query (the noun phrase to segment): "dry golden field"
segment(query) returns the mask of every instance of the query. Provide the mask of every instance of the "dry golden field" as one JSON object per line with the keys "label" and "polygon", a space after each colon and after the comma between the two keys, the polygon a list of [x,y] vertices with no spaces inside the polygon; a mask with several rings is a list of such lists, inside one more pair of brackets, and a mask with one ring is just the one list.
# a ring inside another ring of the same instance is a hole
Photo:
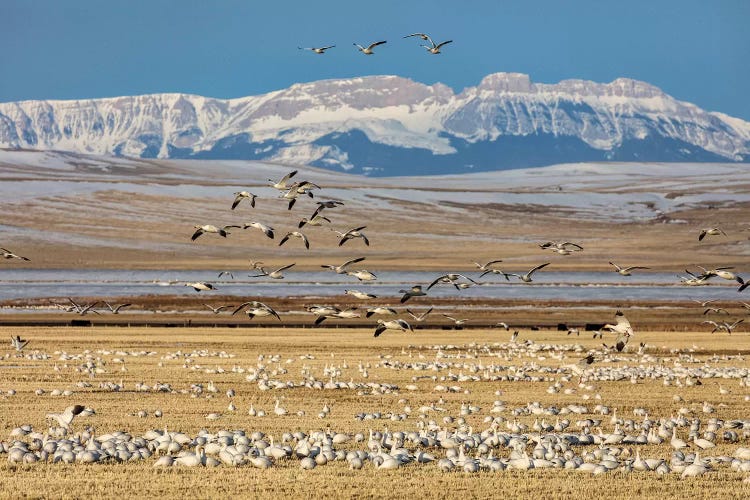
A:
{"label": "dry golden field", "polygon": [[[435,421],[441,428],[458,429],[462,403],[482,407],[463,419],[477,433],[491,426],[484,417],[500,417],[498,431],[511,432],[506,426],[516,418],[531,436],[535,420],[554,424],[557,418],[570,418],[569,432],[578,432],[577,419],[600,418],[603,433],[612,433],[611,414],[602,415],[593,411],[598,404],[617,411],[617,417],[642,422],[633,409],[644,408],[653,421],[683,414],[706,424],[710,418],[750,420],[750,387],[741,386],[739,378],[703,378],[701,386],[686,386],[686,377],[645,378],[610,381],[595,380],[595,373],[608,373],[619,368],[710,369],[750,369],[750,338],[745,332],[733,335],[692,332],[639,331],[624,353],[602,354],[601,341],[586,334],[575,338],[553,330],[521,331],[515,344],[505,330],[422,330],[408,334],[389,332],[376,339],[368,329],[349,329],[101,328],[3,328],[2,335],[30,339],[24,358],[9,350],[0,363],[0,391],[17,391],[0,399],[0,433],[7,443],[12,429],[29,422],[37,430],[46,430],[45,414],[77,403],[95,409],[96,414],[73,421],[72,434],[91,426],[97,436],[119,430],[135,435],[162,428],[195,436],[199,429],[261,431],[280,440],[283,432],[329,429],[342,433],[365,433],[365,442],[342,444],[344,450],[367,449],[368,430],[415,431],[419,422]],[[0,454],[0,490],[4,497],[85,497],[90,496],[245,497],[314,496],[372,498],[538,497],[683,498],[748,498],[750,485],[742,480],[750,475],[717,463],[704,476],[681,479],[678,473],[612,471],[602,475],[559,469],[467,473],[459,470],[443,473],[435,463],[402,465],[398,470],[382,470],[367,462],[361,470],[350,470],[345,459],[302,471],[298,458],[277,460],[269,470],[243,466],[153,468],[155,456],[136,463],[63,464],[59,463],[11,464]],[[399,388],[385,393],[361,389],[317,389],[305,387],[260,390],[258,383],[245,380],[250,372],[275,380],[301,382],[306,378],[328,382],[324,368],[339,370],[335,380],[394,384]],[[596,362],[580,387],[575,379],[566,382],[567,368],[561,373],[545,372],[544,367],[558,368],[575,362],[591,349],[598,349]],[[671,458],[669,439],[660,445],[615,445],[624,464],[638,451],[643,458]],[[527,408],[530,402],[539,402],[543,408],[585,405],[590,413],[552,416],[514,415],[514,409]],[[740,447],[750,446],[747,435],[735,443],[724,443],[719,430],[715,448],[700,453],[702,457],[730,456]],[[356,420],[357,413],[404,414],[407,406],[412,408],[405,420]],[[134,391],[137,383],[170,383],[173,393]],[[509,375],[523,373],[546,380],[482,380],[484,374]],[[207,387],[212,380],[218,392],[205,391],[197,397],[179,392],[197,383]],[[392,367],[398,363],[443,363],[422,371]],[[101,372],[90,376],[80,368],[87,359]],[[288,412],[284,417],[273,414],[276,397]],[[267,412],[265,417],[248,416],[249,405]],[[495,458],[508,459],[510,450],[501,446],[495,452]],[[107,382],[124,385],[117,393],[99,386]],[[437,385],[461,387],[456,393],[435,391]],[[228,389],[234,389],[236,410],[229,411]],[[53,389],[72,389],[72,396],[51,396]],[[491,413],[495,400],[504,401],[504,411]],[[573,447],[578,456],[599,446]],[[426,449],[438,459],[445,456],[445,449]],[[327,403],[331,411],[323,420],[317,415]],[[559,393],[547,392],[556,380],[562,384]],[[420,413],[420,407],[433,404],[440,409]],[[50,359],[31,359],[33,353],[47,353]],[[715,413],[703,413],[704,402],[715,408]],[[209,413],[220,413],[219,420],[206,420]],[[643,354],[637,354],[639,342],[647,343]],[[678,435],[687,441],[687,428],[681,428]],[[78,382],[90,382],[91,388],[77,388]],[[549,350],[535,350],[527,346],[549,346]],[[466,375],[477,375],[481,380],[464,380]],[[144,419],[136,415],[141,409],[148,413]],[[158,408],[164,413],[160,419],[153,415]]]}

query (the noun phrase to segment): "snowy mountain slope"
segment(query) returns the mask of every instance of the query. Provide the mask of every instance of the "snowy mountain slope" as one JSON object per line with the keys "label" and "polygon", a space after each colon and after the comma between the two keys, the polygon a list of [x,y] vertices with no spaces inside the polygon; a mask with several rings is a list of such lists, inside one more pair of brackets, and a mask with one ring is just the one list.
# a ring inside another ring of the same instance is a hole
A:
{"label": "snowy mountain slope", "polygon": [[0,104],[0,147],[54,150],[150,158],[194,158],[255,159],[325,167],[379,175],[443,173],[538,166],[563,162],[614,160],[635,161],[750,161],[750,123],[723,114],[707,112],[692,104],[676,100],[650,84],[622,78],[607,84],[571,79],[554,84],[533,84],[526,74],[496,73],[457,94],[443,84],[427,85],[391,75],[303,83],[263,95],[225,100],[182,94],[164,94],[71,101],[28,101]]}

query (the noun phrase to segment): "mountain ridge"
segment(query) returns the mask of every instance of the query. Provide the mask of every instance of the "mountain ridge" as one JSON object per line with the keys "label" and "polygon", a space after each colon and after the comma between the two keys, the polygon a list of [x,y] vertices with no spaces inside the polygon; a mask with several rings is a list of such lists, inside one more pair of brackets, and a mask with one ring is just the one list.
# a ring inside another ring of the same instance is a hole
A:
{"label": "mountain ridge", "polygon": [[606,160],[633,161],[750,161],[750,122],[721,113],[706,111],[691,103],[677,100],[649,83],[621,77],[607,84],[573,79],[552,84],[532,82],[528,75],[517,73],[495,73],[485,76],[478,85],[456,92],[442,83],[428,85],[393,75],[349,78],[300,83],[262,95],[220,99],[181,93],[150,94],[96,99],[0,102],[0,147],[66,151],[150,158],[252,159],[311,165],[375,175],[408,175],[412,173],[446,173],[540,166],[554,163]]}

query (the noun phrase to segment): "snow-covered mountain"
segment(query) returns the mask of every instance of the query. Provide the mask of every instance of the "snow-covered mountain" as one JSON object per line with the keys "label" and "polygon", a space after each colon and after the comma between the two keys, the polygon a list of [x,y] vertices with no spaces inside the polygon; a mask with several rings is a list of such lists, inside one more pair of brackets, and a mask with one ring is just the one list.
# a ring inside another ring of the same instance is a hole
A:
{"label": "snow-covered mountain", "polygon": [[303,83],[263,95],[224,100],[184,94],[164,94],[71,101],[26,101],[0,104],[0,147],[67,151],[139,157],[253,159],[319,166],[375,175],[406,175],[504,169],[583,161],[750,161],[750,123],[724,114],[708,112],[692,104],[676,100],[648,83],[622,78],[606,84],[570,79],[556,84],[533,84],[526,74],[495,73],[457,94],[444,84],[426,85],[396,76],[377,76]]}

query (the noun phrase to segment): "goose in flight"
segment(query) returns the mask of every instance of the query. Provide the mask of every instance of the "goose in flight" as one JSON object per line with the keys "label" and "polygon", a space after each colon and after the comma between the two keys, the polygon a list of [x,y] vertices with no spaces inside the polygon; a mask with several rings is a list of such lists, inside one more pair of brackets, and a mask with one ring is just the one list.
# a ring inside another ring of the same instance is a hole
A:
{"label": "goose in flight", "polygon": [[28,257],[21,256],[5,248],[0,248],[0,254],[3,258],[8,259],[17,259],[25,261],[29,261]]}
{"label": "goose in flight", "polygon": [[58,421],[59,426],[64,428],[69,429],[72,422],[75,417],[83,412],[86,408],[82,405],[75,405],[67,407],[62,413],[49,413],[45,416],[49,419]]}
{"label": "goose in flight", "polygon": [[108,307],[112,314],[119,314],[120,310],[124,308],[129,307],[133,304],[129,303],[126,303],[115,305],[114,306],[105,301],[104,304]]}
{"label": "goose in flight", "polygon": [[450,40],[444,41],[438,44],[435,44],[431,39],[430,41],[430,45],[420,45],[425,48],[426,48],[429,53],[434,54],[439,54],[441,53],[440,48],[450,43],[452,43],[452,40]]}
{"label": "goose in flight", "polygon": [[335,47],[335,45],[329,45],[331,46],[317,47],[298,47],[299,50],[308,50],[313,52],[317,54],[324,54],[326,50],[330,49]]}
{"label": "goose in flight", "polygon": [[617,351],[622,351],[628,342],[630,337],[634,335],[634,333],[630,323],[621,311],[617,310],[615,314],[616,324],[605,324],[602,328],[602,330],[607,329],[614,333],[617,333],[616,344]]}
{"label": "goose in flight", "polygon": [[401,331],[406,332],[407,330],[413,332],[413,328],[409,323],[402,319],[397,319],[393,320],[386,321],[382,320],[378,320],[378,325],[375,330],[374,335],[376,337],[380,336],[384,331],[389,330]]}
{"label": "goose in flight", "polygon": [[336,200],[327,200],[325,201],[321,201],[315,202],[318,206],[313,214],[313,218],[325,209],[332,209],[344,205],[344,202]]}
{"label": "goose in flight", "polygon": [[230,209],[234,210],[242,200],[246,198],[250,200],[251,207],[255,208],[255,201],[257,196],[247,191],[234,192],[235,198]]}
{"label": "goose in flight", "polygon": [[682,284],[690,286],[700,286],[707,285],[709,280],[711,276],[700,275],[700,276],[694,274],[686,269],[685,271],[690,277],[678,276]]}
{"label": "goose in flight", "polygon": [[731,335],[732,330],[734,330],[740,323],[744,322],[744,319],[740,319],[731,324],[727,322],[722,322],[718,323],[713,321],[708,320],[701,323],[704,324],[710,324],[714,326],[714,327],[711,333],[713,333],[719,330],[724,330]]}
{"label": "goose in flight", "polygon": [[693,301],[699,304],[700,304],[700,306],[705,308],[706,307],[710,304],[717,301],[719,299],[711,299],[704,301],[693,299]]}
{"label": "goose in flight", "polygon": [[717,227],[713,227],[711,228],[707,228],[701,229],[700,234],[699,232],[698,240],[701,241],[708,235],[722,235],[727,236],[727,234],[721,229]]}
{"label": "goose in flight", "polygon": [[254,228],[261,230],[269,239],[274,239],[274,229],[269,226],[259,222],[253,221],[254,222],[245,223],[242,227],[243,229]]}
{"label": "goose in flight", "polygon": [[585,357],[580,359],[576,364],[566,365],[563,367],[569,368],[574,374],[579,376],[579,384],[581,383],[584,375],[586,371],[595,361],[593,354],[590,354]]}
{"label": "goose in flight", "polygon": [[428,294],[423,291],[421,285],[416,285],[407,290],[401,290],[398,292],[403,294],[400,300],[401,303],[404,303],[413,297],[421,296],[425,296]]}
{"label": "goose in flight", "polygon": [[509,275],[503,271],[499,269],[493,269],[495,268],[491,269],[488,269],[483,272],[479,277],[481,278],[487,275],[488,274],[492,274],[503,275],[508,282],[510,280]]}
{"label": "goose in flight", "polygon": [[369,318],[374,315],[396,315],[399,313],[395,309],[388,307],[383,307],[377,306],[379,307],[370,308],[366,310],[365,317]]}
{"label": "goose in flight", "polygon": [[726,309],[719,307],[709,307],[704,310],[703,316],[709,313],[714,313],[719,314],[723,313],[725,314],[729,314],[729,313]]}
{"label": "goose in flight", "polygon": [[224,310],[233,307],[232,305],[223,305],[216,307],[204,303],[203,305],[205,306],[212,311],[213,314],[218,314]]}
{"label": "goose in flight", "polygon": [[100,314],[91,308],[95,307],[102,301],[96,301],[90,304],[84,306],[75,302],[72,298],[68,297],[68,301],[72,303],[72,309],[69,309],[70,312],[75,312],[80,315],[84,315],[88,312],[92,312],[96,314]]}
{"label": "goose in flight", "polygon": [[373,281],[377,279],[376,275],[367,270],[363,270],[351,271],[347,271],[346,274],[350,276],[356,277],[360,281]]}
{"label": "goose in flight", "polygon": [[432,312],[434,308],[430,306],[430,308],[423,312],[419,314],[414,313],[414,312],[407,308],[406,310],[409,315],[417,322],[421,322],[425,321],[428,315]]}
{"label": "goose in flight", "polygon": [[354,296],[356,298],[363,300],[367,300],[377,298],[377,296],[373,294],[362,292],[358,290],[345,290],[345,294],[348,295]]}
{"label": "goose in flight", "polygon": [[370,55],[374,54],[374,50],[373,52],[374,47],[387,43],[387,41],[378,41],[380,42],[375,42],[371,44],[366,47],[364,47],[356,43],[352,44],[357,47],[359,51],[366,55]]}
{"label": "goose in flight", "polygon": [[331,223],[330,219],[317,213],[316,212],[310,219],[304,218],[301,219],[298,225],[298,228],[302,228],[304,225],[308,224],[311,226],[322,226],[323,222]]}
{"label": "goose in flight", "polygon": [[297,263],[293,263],[288,265],[281,267],[271,272],[267,272],[264,267],[260,267],[259,270],[261,274],[255,275],[249,275],[249,277],[261,277],[265,276],[274,279],[284,279],[283,272],[296,264]]}
{"label": "goose in flight", "polygon": [[214,290],[218,289],[215,286],[210,283],[204,282],[194,282],[192,283],[185,283],[184,286],[188,286],[194,288],[197,292],[203,291],[207,291]]}
{"label": "goose in flight", "polygon": [[569,241],[559,242],[548,241],[539,245],[539,247],[543,249],[548,249],[559,250],[566,249],[576,251],[582,251],[583,247],[582,246]]}
{"label": "goose in flight", "polygon": [[435,285],[439,283],[444,284],[452,284],[455,286],[456,282],[462,278],[465,279],[474,284],[478,284],[476,281],[462,274],[458,273],[450,273],[437,277],[429,286],[428,284],[427,290],[429,290]]}
{"label": "goose in flight", "polygon": [[342,310],[336,307],[330,306],[325,306],[315,310],[310,310],[319,317],[315,320],[314,325],[319,325],[327,318],[332,318],[347,319],[360,317],[360,315],[357,311],[357,307],[353,307],[348,309]]}
{"label": "goose in flight", "polygon": [[704,271],[702,277],[709,278],[715,276],[719,277],[723,279],[733,281],[737,281],[740,285],[744,284],[744,279],[734,273],[729,271],[729,269],[733,269],[733,267],[719,267],[714,269],[708,270],[707,269],[700,267]]}
{"label": "goose in flight", "polygon": [[28,345],[29,341],[30,340],[25,340],[20,337],[20,335],[16,335],[15,337],[11,336],[11,344],[13,348],[15,348],[16,351],[20,352]]}
{"label": "goose in flight", "polygon": [[433,43],[431,38],[428,34],[424,33],[418,33],[413,33],[409,35],[404,36],[403,38],[405,39],[411,37],[417,36],[421,38],[421,39],[425,41],[430,41],[428,42]]}
{"label": "goose in flight", "polygon": [[334,230],[340,238],[339,245],[340,247],[347,241],[351,239],[357,238],[361,238],[364,242],[366,246],[369,246],[369,241],[365,234],[360,232],[368,226],[362,226],[355,228],[351,229],[343,233]]}
{"label": "goose in flight", "polygon": [[194,241],[204,233],[213,233],[218,234],[223,237],[227,237],[230,228],[240,228],[240,226],[234,225],[227,225],[220,228],[213,225],[208,224],[206,225],[195,225],[194,227],[196,230],[191,237],[191,240]]}
{"label": "goose in flight", "polygon": [[364,261],[367,258],[363,257],[359,257],[348,261],[338,266],[330,265],[321,265],[322,268],[326,268],[332,270],[338,274],[346,274],[347,272],[346,267],[352,264]]}
{"label": "goose in flight", "polygon": [[481,264],[477,262],[474,262],[474,263],[480,271],[491,271],[494,269],[490,266],[504,261],[497,259],[499,260],[493,260],[486,263],[485,264]]}
{"label": "goose in flight", "polygon": [[631,271],[641,269],[649,269],[651,268],[640,266],[632,266],[623,268],[614,263],[610,261],[609,264],[615,267],[615,272],[616,272],[623,276],[631,276]]}
{"label": "goose in flight", "polygon": [[274,316],[281,322],[281,319],[277,312],[269,306],[261,302],[255,301],[251,301],[240,304],[232,313],[233,315],[249,306],[251,306],[245,311],[251,320],[255,317]]}
{"label": "goose in flight", "polygon": [[286,191],[289,189],[287,185],[290,179],[296,175],[298,171],[295,170],[285,175],[282,179],[278,181],[274,181],[273,179],[268,179],[269,182],[271,182],[271,187],[272,187],[280,191]]}
{"label": "goose in flight", "polygon": [[508,273],[508,276],[514,276],[518,278],[522,281],[526,283],[532,282],[532,274],[537,271],[551,264],[549,262],[537,266],[531,269],[530,271],[523,275],[514,274],[512,273]]}
{"label": "goose in flight", "polygon": [[468,320],[469,319],[459,319],[443,313],[443,316],[452,321],[453,321],[455,327],[458,328],[462,327]]}
{"label": "goose in flight", "polygon": [[310,246],[308,238],[302,232],[296,231],[289,232],[283,237],[278,246],[281,246],[292,237],[298,238],[302,240],[307,250],[309,250]]}
{"label": "goose in flight", "polygon": [[217,276],[217,278],[221,278],[222,276],[226,275],[230,277],[230,279],[234,279],[233,273],[230,271],[220,271]]}

